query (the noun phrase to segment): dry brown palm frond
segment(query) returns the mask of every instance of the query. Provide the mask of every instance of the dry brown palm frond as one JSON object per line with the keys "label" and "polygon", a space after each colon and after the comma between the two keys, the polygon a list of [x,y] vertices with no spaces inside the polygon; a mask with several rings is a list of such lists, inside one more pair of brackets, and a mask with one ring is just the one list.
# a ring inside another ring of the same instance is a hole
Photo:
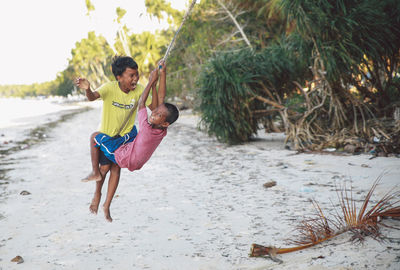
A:
{"label": "dry brown palm frond", "polygon": [[296,251],[310,247],[333,238],[345,232],[353,232],[352,241],[363,241],[365,236],[370,236],[377,240],[382,239],[378,225],[382,218],[393,217],[400,217],[400,191],[394,188],[389,191],[376,203],[367,211],[372,196],[383,175],[376,179],[363,201],[361,206],[358,210],[356,206],[356,201],[353,197],[352,186],[349,190],[345,185],[336,190],[337,192],[341,214],[336,211],[335,219],[330,219],[325,215],[317,202],[313,200],[313,204],[316,211],[314,217],[301,221],[297,228],[298,236],[298,240],[291,240],[290,243],[298,246],[287,248],[283,248],[267,247],[256,244],[252,245],[250,252],[251,257],[269,256],[274,259],[276,255]]}

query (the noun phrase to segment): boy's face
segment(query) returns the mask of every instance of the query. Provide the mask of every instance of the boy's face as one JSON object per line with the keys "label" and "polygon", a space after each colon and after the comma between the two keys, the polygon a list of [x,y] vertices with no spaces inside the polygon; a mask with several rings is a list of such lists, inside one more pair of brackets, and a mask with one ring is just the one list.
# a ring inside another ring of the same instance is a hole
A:
{"label": "boy's face", "polygon": [[168,111],[166,107],[162,104],[152,111],[152,113],[149,118],[149,123],[157,127],[165,128],[169,126],[169,124],[170,123],[166,122],[166,118],[168,115]]}
{"label": "boy's face", "polygon": [[125,92],[133,91],[136,87],[137,84],[139,80],[139,73],[137,69],[133,69],[128,67],[120,76],[117,76],[121,90],[122,90]]}

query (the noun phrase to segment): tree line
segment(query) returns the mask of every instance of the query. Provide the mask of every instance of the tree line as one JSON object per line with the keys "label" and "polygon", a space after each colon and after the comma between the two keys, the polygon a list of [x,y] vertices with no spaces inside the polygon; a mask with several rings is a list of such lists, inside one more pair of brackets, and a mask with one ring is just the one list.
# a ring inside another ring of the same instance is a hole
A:
{"label": "tree line", "polygon": [[[277,36],[286,31],[277,15],[273,15],[274,19],[267,19],[267,14],[263,10],[264,1],[254,1],[253,5],[248,5],[246,1],[224,1],[204,0],[196,5],[189,19],[180,33],[169,59],[169,73],[170,95],[195,95],[196,84],[202,65],[219,52],[239,49],[250,44],[256,50],[264,47]],[[75,46],[71,51],[71,57],[65,70],[59,72],[54,81],[29,85],[6,85],[0,86],[0,95],[7,96],[67,95],[73,93],[75,89],[72,83],[74,77],[79,75],[86,76],[96,86],[113,79],[110,67],[112,57],[116,55],[128,55],[133,57],[138,64],[142,77],[146,78],[156,61],[162,58],[173,36],[183,17],[185,10],[181,11],[175,9],[165,0],[144,0],[149,15],[157,19],[166,19],[169,23],[169,29],[154,32],[132,33],[128,25],[122,24],[122,18],[130,15],[127,11],[119,7],[115,10],[115,20],[120,24],[113,41],[107,41],[104,37],[93,32],[89,32],[86,38],[76,42]],[[88,15],[92,12],[96,12],[96,6],[89,0],[85,0]],[[241,35],[238,30],[244,28]],[[249,40],[243,42],[248,36]]]}
{"label": "tree line", "polygon": [[[202,116],[202,125],[210,134],[227,143],[238,143],[247,141],[255,135],[261,126],[268,131],[285,131],[288,139],[298,149],[344,146],[352,137],[363,138],[364,146],[374,137],[382,141],[392,138],[400,128],[389,124],[382,126],[386,122],[378,119],[391,119],[400,105],[400,79],[399,75],[400,47],[400,1],[394,0],[252,0],[202,0],[195,8],[179,35],[173,50],[168,59],[168,95],[195,101],[191,104],[200,111]],[[156,61],[162,57],[184,15],[184,11],[174,10],[166,0],[145,0],[147,11],[153,18],[169,20],[170,28],[155,33],[145,32],[138,34],[131,33],[129,26],[122,24],[121,19],[130,14],[120,7],[116,9],[116,19],[120,26],[112,45],[103,37],[90,32],[87,37],[76,43],[68,67],[59,73],[55,81],[29,86],[17,86],[4,91],[4,86],[0,88],[0,92],[16,95],[68,95],[74,91],[72,81],[76,74],[83,74],[97,86],[113,78],[109,67],[113,55],[130,55],[137,61],[142,77],[146,77]],[[86,0],[88,13],[95,12],[95,6]]]}

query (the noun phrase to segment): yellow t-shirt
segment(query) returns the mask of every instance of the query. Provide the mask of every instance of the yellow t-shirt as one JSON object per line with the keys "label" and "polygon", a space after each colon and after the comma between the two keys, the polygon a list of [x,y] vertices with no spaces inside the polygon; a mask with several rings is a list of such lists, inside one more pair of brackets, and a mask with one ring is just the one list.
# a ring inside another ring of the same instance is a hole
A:
{"label": "yellow t-shirt", "polygon": [[[103,100],[102,117],[99,131],[110,136],[115,136],[120,129],[126,118],[129,114],[132,108],[136,106],[144,89],[143,85],[137,84],[135,90],[125,93],[120,89],[117,81],[112,81],[102,85],[101,87],[96,90],[100,95],[101,99]],[[126,124],[124,128],[119,134],[122,136],[129,132],[133,127],[135,121],[137,110],[136,109]],[[151,102],[151,95],[149,95],[146,103],[147,107]]]}

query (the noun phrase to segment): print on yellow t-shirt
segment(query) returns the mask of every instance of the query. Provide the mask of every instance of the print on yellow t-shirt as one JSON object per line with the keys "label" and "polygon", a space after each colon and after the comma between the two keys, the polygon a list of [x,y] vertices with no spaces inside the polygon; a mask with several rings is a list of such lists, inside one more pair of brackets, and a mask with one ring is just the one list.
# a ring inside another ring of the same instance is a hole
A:
{"label": "print on yellow t-shirt", "polygon": [[[139,99],[144,89],[142,85],[138,84],[134,90],[127,93],[123,92],[119,87],[117,81],[113,81],[105,84],[100,87],[97,91],[103,101],[102,115],[100,128],[99,131],[106,134],[110,136],[115,136],[120,129],[127,116],[129,115],[131,109],[135,106]],[[123,129],[119,135],[123,136],[125,134],[129,132],[133,127],[135,121],[137,110],[135,110]],[[145,104],[148,105],[152,102],[150,96]]]}

